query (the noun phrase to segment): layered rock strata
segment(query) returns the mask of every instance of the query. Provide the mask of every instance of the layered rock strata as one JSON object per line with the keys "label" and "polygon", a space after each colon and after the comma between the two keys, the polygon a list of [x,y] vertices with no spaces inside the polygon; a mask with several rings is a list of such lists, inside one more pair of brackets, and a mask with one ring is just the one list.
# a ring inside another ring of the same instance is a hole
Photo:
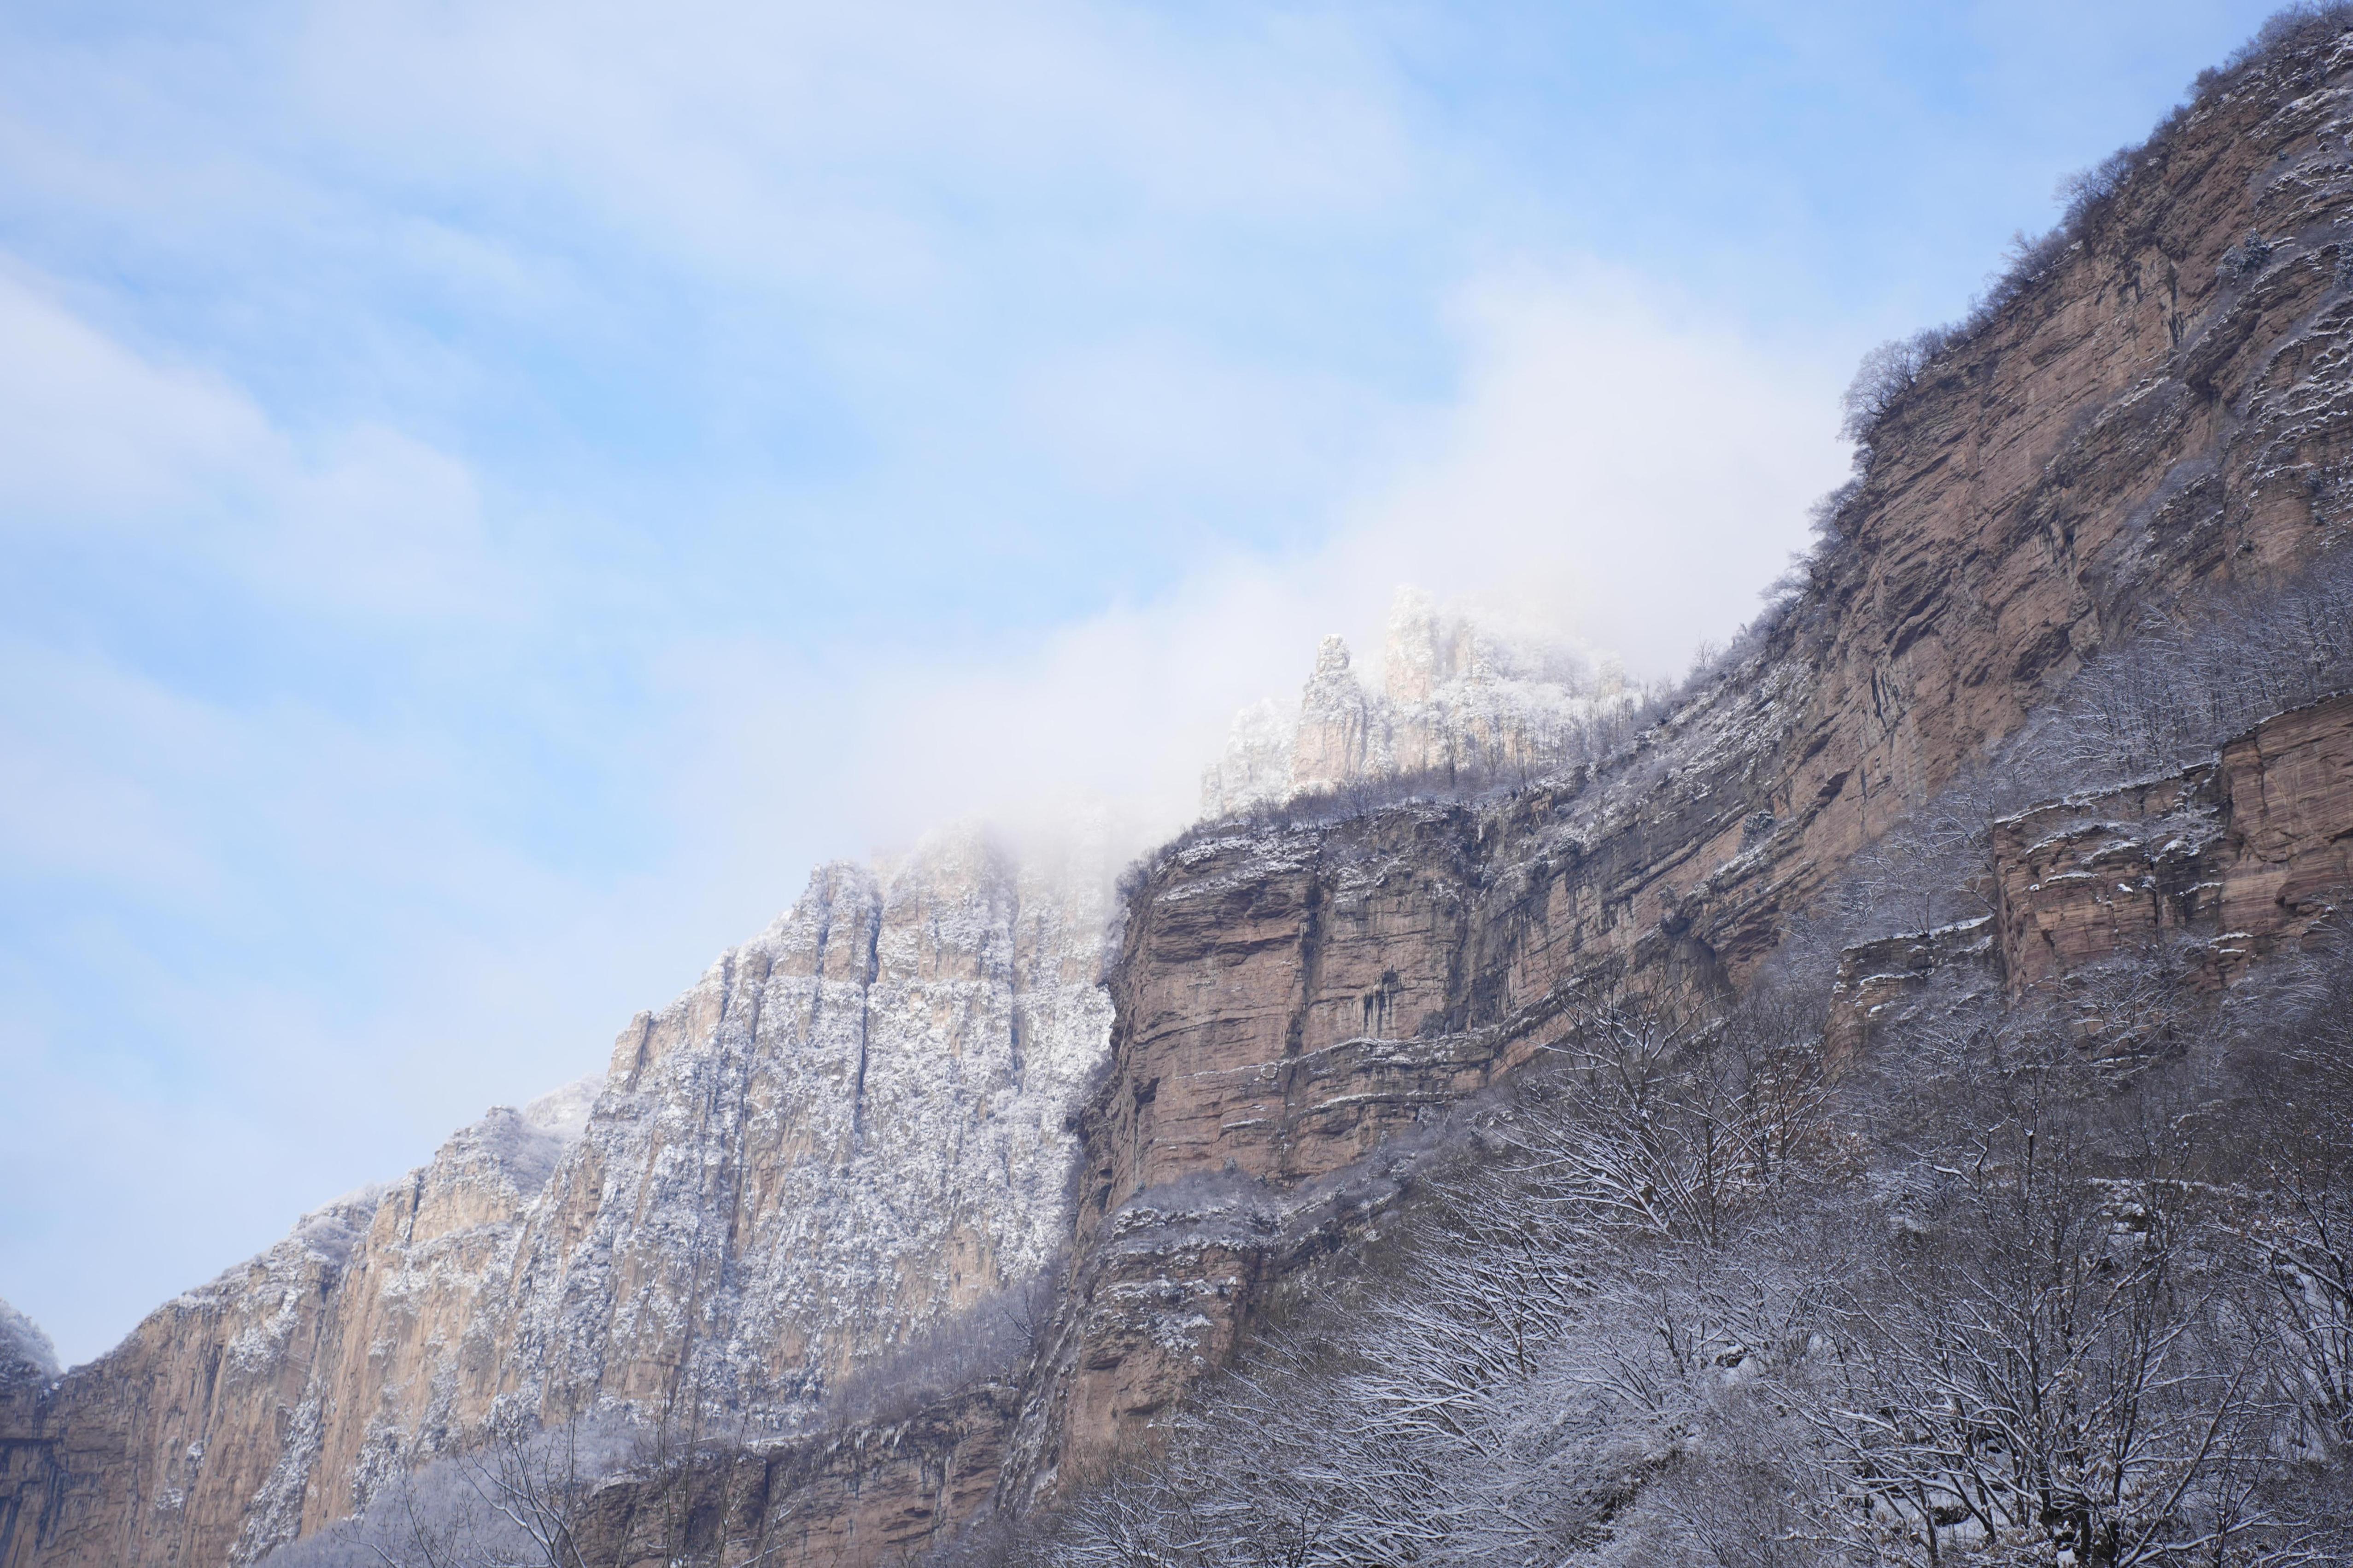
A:
{"label": "layered rock strata", "polygon": [[[1193,1382],[1228,1359],[1298,1263],[1384,1211],[1436,1117],[1574,1029],[1579,999],[1616,986],[1712,996],[1746,981],[1849,857],[2017,729],[2028,712],[2147,611],[2200,585],[2284,571],[2345,535],[2353,482],[2353,146],[2347,142],[2353,50],[2341,32],[2217,79],[1991,314],[1943,349],[1874,426],[1861,482],[1799,598],[1671,719],[1609,765],[1482,799],[1222,824],[1155,855],[1133,893],[1113,972],[1111,1065],[1080,1116],[1079,1186],[1060,1303],[1005,1441],[995,1498],[1010,1509],[1050,1500],[1139,1440]],[[189,1314],[46,1394],[37,1441],[86,1447],[48,1471],[65,1500],[16,1537],[9,1564],[223,1560],[269,1510],[283,1455],[358,1454],[383,1411],[423,1411],[446,1385],[453,1413],[508,1393],[552,1412],[692,1376],[752,1394],[791,1387],[862,1331],[761,1321],[757,1335],[727,1336],[775,1281],[744,1237],[799,1235],[765,1206],[794,1160],[854,1165],[866,1133],[871,1036],[830,1033],[884,972],[858,959],[862,899],[813,892],[807,922],[626,1037],[596,1118],[516,1227],[507,1306],[464,1314],[489,1323],[486,1360],[394,1331],[385,1377],[336,1382],[379,1342],[350,1338],[340,1316],[396,1205],[371,1212],[365,1241],[290,1258],[268,1312]],[[1283,754],[1293,783],[1379,762],[1374,717],[1355,708],[1333,658]],[[919,1252],[894,1310],[1007,1274],[1027,1241],[959,1251],[987,1229],[947,1222]],[[2330,863],[2250,835],[2274,906],[2311,906]],[[2259,749],[2247,776],[2294,822],[2327,771]],[[888,1457],[849,1458],[838,1492],[803,1490],[810,1543],[850,1540],[831,1523]],[[169,1518],[157,1510],[192,1431],[240,1445]],[[977,1496],[995,1438],[966,1447],[917,1534],[927,1540]],[[787,1111],[763,1075],[783,1041],[807,1044],[806,1093],[832,1110]],[[308,1510],[366,1467],[322,1457],[282,1489]],[[284,1311],[283,1349],[246,1365],[227,1352]],[[984,940],[906,945],[955,975]],[[1018,953],[1019,920],[972,922]],[[810,1560],[871,1561],[860,1547],[809,1545]],[[739,1521],[747,1541],[775,1528],[766,1505]],[[2092,928],[2061,919],[2053,952]],[[654,1215],[642,1243],[618,1215]],[[964,1106],[1021,1104],[991,1088]],[[1282,751],[1280,713],[1258,750]]]}
{"label": "layered rock strata", "polygon": [[860,1424],[802,1442],[742,1453],[694,1475],[685,1496],[673,1496],[625,1479],[596,1489],[576,1529],[582,1560],[632,1568],[664,1568],[680,1560],[756,1563],[766,1568],[816,1568],[912,1562],[952,1538],[955,1527],[977,1511],[996,1484],[1018,1391],[996,1384],[934,1400],[899,1419]]}
{"label": "layered rock strata", "polygon": [[2225,982],[2263,954],[2299,939],[2342,905],[2353,873],[2353,695],[2327,699],[2259,724],[2224,746],[2215,761],[2173,776],[2047,805],[1996,824],[1993,840],[2000,962],[2010,987],[2020,992],[2174,932],[2198,940],[2211,977]]}
{"label": "layered rock strata", "polygon": [[2353,693],[2320,700],[2264,721],[2225,744],[2212,760],[2173,774],[2049,803],[1994,823],[1989,853],[1995,913],[1929,931],[1891,935],[1846,951],[1832,994],[1827,1045],[1840,1058],[1862,1055],[1882,1014],[1908,1006],[1940,978],[1968,971],[1999,979],[2013,996],[2053,985],[2116,956],[2140,956],[2168,942],[2206,986],[2228,984],[2266,954],[2299,944],[2353,898]]}
{"label": "layered rock strata", "polygon": [[[1064,1312],[1008,1458],[1008,1500],[1050,1499],[1139,1436],[1242,1335],[1283,1271],[1284,1237],[1164,1225],[1196,1180],[1251,1183],[1270,1214],[1309,1184],[1345,1182],[1447,1103],[1488,1084],[1572,1026],[1576,997],[1617,985],[1707,993],[1738,985],[1850,856],[2017,730],[2029,711],[2147,610],[2202,585],[2284,571],[2346,536],[2353,507],[2353,148],[2347,142],[2353,41],[2341,32],[2215,80],[1997,310],[1946,346],[1881,417],[1832,547],[1756,649],[1598,778],[1574,777],[1454,809],[1407,805],[1353,817],[1198,833],[1157,857],[1132,907],[1113,989],[1118,1006],[1113,1075],[1090,1111],[1076,1257]],[[2318,851],[2273,862],[2263,900],[2341,873]],[[2263,788],[2331,791],[2312,769],[2263,763]]]}
{"label": "layered rock strata", "polygon": [[153,1313],[121,1346],[10,1408],[1,1439],[33,1456],[4,1494],[16,1523],[0,1564],[242,1563],[353,1510],[402,1468],[459,1446],[497,1409],[559,1420],[587,1409],[691,1399],[756,1432],[805,1421],[840,1376],[1047,1264],[1061,1243],[1077,1100],[1106,1046],[1110,1012],[1097,978],[1108,881],[1100,852],[1060,865],[1025,865],[978,835],[952,835],[888,872],[828,866],[789,913],[721,960],[684,996],[624,1029],[605,1078],[520,1112],[500,1109],[452,1137],[424,1169],[311,1215],[284,1244]]}
{"label": "layered rock strata", "polygon": [[0,1300],[0,1562],[5,1562],[26,1517],[36,1518],[46,1499],[46,1483],[54,1471],[50,1447],[31,1433],[39,1399],[59,1373],[52,1343],[37,1324],[6,1302]]}
{"label": "layered rock strata", "polygon": [[1939,979],[1957,973],[1992,974],[1998,960],[1991,916],[1981,916],[1931,931],[1894,934],[1846,949],[1841,955],[1826,1016],[1823,1046],[1827,1064],[1841,1068],[1868,1056],[1873,1036],[1890,1016],[1908,1013]]}

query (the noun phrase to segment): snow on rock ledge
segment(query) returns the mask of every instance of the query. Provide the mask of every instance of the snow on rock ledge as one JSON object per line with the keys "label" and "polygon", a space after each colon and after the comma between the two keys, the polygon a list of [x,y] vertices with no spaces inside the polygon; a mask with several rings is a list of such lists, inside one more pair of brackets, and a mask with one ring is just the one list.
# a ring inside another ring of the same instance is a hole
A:
{"label": "snow on rock ledge", "polygon": [[737,1409],[790,1409],[868,1358],[1046,1264],[1060,1235],[1074,1142],[1066,1123],[1108,1046],[1111,1007],[1097,981],[1108,888],[1103,867],[1060,876],[1027,868],[982,836],[962,834],[933,841],[900,868],[824,867],[795,909],[714,964],[698,984],[659,1014],[642,1015],[623,1032],[581,1146],[564,1162],[530,1227],[517,1265],[513,1362],[531,1370],[552,1413],[606,1400],[666,1398],[681,1373],[705,1396]]}

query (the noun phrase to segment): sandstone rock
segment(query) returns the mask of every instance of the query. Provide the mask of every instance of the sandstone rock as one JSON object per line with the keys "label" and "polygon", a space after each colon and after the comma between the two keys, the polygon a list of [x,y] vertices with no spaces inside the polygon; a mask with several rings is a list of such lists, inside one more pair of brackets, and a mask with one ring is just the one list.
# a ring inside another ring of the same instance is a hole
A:
{"label": "sandstone rock", "polygon": [[2023,991],[2175,931],[2201,940],[2211,979],[2225,983],[2261,955],[2297,940],[2345,902],[2353,877],[2353,695],[2327,699],[2267,721],[2223,746],[2216,761],[2171,776],[2042,806],[1996,824],[1994,840],[2000,962],[2012,991]]}
{"label": "sandstone rock", "polygon": [[976,832],[944,835],[896,868],[823,868],[800,902],[660,1013],[639,1016],[621,1036],[607,1075],[519,1110],[498,1109],[453,1136],[420,1171],[309,1216],[286,1243],[151,1316],[121,1347],[69,1374],[0,1431],[38,1460],[0,1475],[0,1504],[19,1517],[4,1564],[243,1563],[354,1510],[402,1468],[460,1445],[494,1408],[515,1406],[549,1417],[685,1393],[769,1432],[807,1418],[830,1383],[1008,1283],[1037,1273],[1061,1247],[1077,1100],[1106,1047],[1111,1015],[1097,973],[1110,878],[1100,848],[1028,866]]}
{"label": "sandstone rock", "polygon": [[59,1371],[52,1342],[35,1321],[5,1301],[0,1300],[0,1390],[43,1384],[57,1376]]}
{"label": "sandstone rock", "polygon": [[598,1489],[579,1534],[584,1560],[631,1568],[667,1568],[687,1552],[699,1561],[754,1562],[776,1568],[858,1568],[912,1561],[944,1541],[985,1502],[995,1484],[1017,1397],[1009,1387],[987,1384],[930,1404],[902,1419],[860,1425],[797,1445],[733,1458],[716,1474],[697,1476],[687,1508],[661,1507],[642,1489],[622,1482]]}
{"label": "sandstone rock", "polygon": [[[1275,1193],[1335,1178],[1547,1043],[1574,996],[1615,985],[1704,994],[1741,982],[1851,855],[1998,745],[2094,651],[2192,587],[2290,567],[2353,526],[2353,267],[2339,263],[2353,235],[2353,35],[2322,47],[2254,63],[2191,105],[2047,268],[1942,353],[1874,430],[1862,482],[1805,591],[1749,653],[1598,776],[1553,779],[1488,802],[1201,831],[1155,858],[1132,908],[1113,990],[1118,1005],[1113,1073],[1091,1110],[1069,1300],[1008,1459],[1008,1495],[1047,1499],[1132,1441],[1243,1333],[1284,1267],[1273,1237],[1137,1256],[1123,1227],[1169,1188],[1229,1168]],[[2306,917],[2345,870],[2303,805],[2336,791],[2334,752],[2283,737],[2235,754],[2259,784],[2292,792],[2242,898]],[[1357,731],[1339,658],[1319,658],[1313,771],[1350,764]],[[1196,1323],[1177,1350],[1165,1343],[1168,1305]]]}
{"label": "sandstone rock", "polygon": [[[1070,1241],[1057,1318],[1005,1436],[1005,1403],[970,1408],[930,1436],[792,1445],[744,1461],[792,1497],[803,1561],[861,1561],[877,1535],[928,1542],[994,1483],[1006,1506],[1053,1497],[1118,1453],[1242,1342],[1281,1281],[1400,1192],[1433,1120],[1571,1029],[1578,997],[1613,987],[1715,996],[1748,976],[1850,856],[2006,737],[2094,650],[2191,587],[2286,568],[2345,535],[2353,488],[2353,39],[2249,65],[2202,95],[2039,273],[1937,357],[1872,433],[1869,466],[1807,588],[1738,660],[1623,754],[1500,795],[1204,828],[1153,858],[1131,900],[1113,971],[1110,1066],[1086,1092],[1107,1019],[1090,972],[1100,920],[985,855],[948,856],[935,884],[834,868],[789,917],[622,1037],[595,1115],[536,1194],[522,1193],[528,1141],[504,1123],[153,1316],[121,1348],[10,1413],[0,1564],[221,1563],[346,1508],[374,1473],[448,1441],[498,1398],[554,1414],[687,1384],[767,1408]],[[1534,731],[1486,699],[1538,676],[1461,658],[1460,637],[1409,618],[1378,699],[1327,647],[1288,743],[1289,785],[1513,754]],[[2194,850],[2229,858],[2217,923],[2314,919],[2343,879],[2341,742],[2320,719],[2292,720],[2215,764],[2226,833]],[[2033,950],[2089,954],[2123,917],[2056,912],[2046,941],[2026,899],[2000,926],[2022,973]],[[732,1513],[731,1538],[773,1541],[778,1511],[765,1500]],[[1254,790],[1276,751],[1261,722],[1231,775]],[[2060,836],[2055,854],[2105,875],[2104,839]],[[1075,1213],[1058,1196],[1077,1110]],[[2186,783],[2133,821],[2199,805]]]}
{"label": "sandstone rock", "polygon": [[1964,970],[1993,973],[1997,956],[1990,915],[1927,931],[1897,934],[1849,948],[1841,955],[1831,994],[1823,1041],[1825,1061],[1836,1068],[1865,1056],[1883,1016],[1903,1008],[1939,976]]}
{"label": "sandstone rock", "polygon": [[38,1324],[6,1302],[0,1300],[0,1562],[5,1562],[20,1530],[33,1528],[26,1513],[37,1511],[39,1489],[49,1473],[50,1447],[39,1442],[13,1439],[13,1434],[32,1426],[40,1396],[59,1372],[53,1345]]}

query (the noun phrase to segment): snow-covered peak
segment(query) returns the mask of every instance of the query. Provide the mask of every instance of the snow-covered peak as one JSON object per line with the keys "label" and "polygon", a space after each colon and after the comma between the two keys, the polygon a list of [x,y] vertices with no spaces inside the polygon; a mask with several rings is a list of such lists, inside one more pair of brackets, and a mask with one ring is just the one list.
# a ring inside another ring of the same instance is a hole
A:
{"label": "snow-covered peak", "polygon": [[47,1333],[29,1317],[0,1299],[0,1390],[25,1384],[45,1384],[58,1377],[60,1370],[53,1344]]}
{"label": "snow-covered peak", "polygon": [[1224,756],[1203,774],[1202,810],[1212,818],[1360,779],[1423,773],[1479,773],[1544,763],[1560,754],[1568,737],[1599,711],[1630,700],[1619,667],[1557,636],[1439,607],[1424,593],[1401,588],[1388,620],[1378,692],[1366,689],[1344,638],[1324,637],[1295,710],[1268,700],[1236,716]]}
{"label": "snow-covered peak", "polygon": [[1075,1112],[1108,1046],[1112,1009],[1098,982],[1111,884],[1108,841],[1066,842],[1045,853],[970,823],[935,832],[888,861],[820,866],[792,909],[722,958],[669,1007],[641,1015],[623,1032],[584,1138],[533,1205],[513,1265],[514,1291],[500,1354],[550,1411],[643,1397],[641,1369],[685,1359],[693,1384],[751,1419],[799,1420],[829,1383],[964,1307],[1043,1268],[1064,1236]]}

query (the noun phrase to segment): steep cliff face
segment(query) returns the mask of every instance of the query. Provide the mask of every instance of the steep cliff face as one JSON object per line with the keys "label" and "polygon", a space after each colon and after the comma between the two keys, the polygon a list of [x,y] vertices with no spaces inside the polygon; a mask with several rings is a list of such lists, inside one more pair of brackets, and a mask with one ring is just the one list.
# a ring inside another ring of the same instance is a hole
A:
{"label": "steep cliff face", "polygon": [[58,1370],[53,1344],[37,1323],[5,1301],[0,1300],[0,1389],[15,1389],[29,1384],[37,1385],[55,1377]]}
{"label": "steep cliff face", "polygon": [[1076,1102],[1108,1039],[1109,1010],[1096,976],[1108,882],[1100,857],[1029,868],[979,836],[954,835],[887,872],[829,866],[797,905],[659,1014],[640,1015],[620,1037],[607,1074],[519,1111],[500,1109],[452,1137],[424,1169],[311,1215],[284,1244],[157,1311],[118,1349],[6,1410],[8,1536],[5,1563],[239,1563],[352,1510],[394,1473],[456,1445],[501,1405],[559,1418],[596,1405],[689,1395],[762,1429],[799,1420],[842,1374],[1048,1261],[1061,1242]]}
{"label": "steep cliff face", "polygon": [[894,879],[828,868],[792,913],[712,968],[695,990],[623,1032],[586,1137],[531,1219],[519,1255],[507,1384],[554,1415],[607,1397],[664,1397],[683,1381],[732,1408],[787,1407],[869,1355],[1044,1266],[1058,1245],[1072,1144],[1065,1121],[1104,1048],[1111,1015],[1096,974],[1109,877],[1092,865],[1069,888],[974,838],[935,848]]}
{"label": "steep cliff face", "polygon": [[1993,846],[1999,959],[2009,985],[2021,992],[2172,932],[2199,941],[2201,965],[2214,982],[2226,981],[2281,945],[2296,942],[2337,908],[2353,876],[2353,698],[2338,696],[2268,720],[2224,746],[2214,762],[2176,775],[2043,806],[1996,825]]}
{"label": "steep cliff face", "polygon": [[0,1562],[5,1562],[23,1519],[30,1512],[37,1514],[49,1468],[47,1446],[15,1435],[31,1426],[31,1413],[59,1372],[52,1343],[36,1323],[5,1301],[0,1300]]}
{"label": "steep cliff face", "polygon": [[1940,980],[2000,982],[2013,995],[2056,991],[2110,959],[2182,972],[2183,983],[2207,989],[2233,983],[2266,956],[2301,945],[2317,925],[2353,903],[2353,695],[2339,695],[2280,714],[2230,740],[2211,760],[2176,773],[2050,802],[1992,825],[1986,876],[1994,912],[1931,931],[1891,935],[1846,951],[1832,991],[1827,1045],[1835,1057],[1860,1058],[1886,1022],[1916,1007]]}
{"label": "steep cliff face", "polygon": [[380,1190],[372,1188],[315,1211],[270,1250],[157,1310],[107,1357],[72,1372],[16,1414],[22,1425],[7,1436],[39,1451],[38,1472],[26,1474],[11,1563],[212,1563],[299,1516],[300,1494],[289,1496],[284,1478],[317,1452],[323,1419],[312,1372],[332,1352],[342,1282],[379,1205]]}
{"label": "steep cliff face", "polygon": [[854,1425],[803,1442],[736,1454],[695,1474],[689,1493],[664,1493],[622,1479],[597,1488],[579,1521],[576,1537],[583,1561],[637,1568],[665,1568],[681,1560],[753,1563],[782,1568],[831,1568],[835,1565],[905,1563],[953,1537],[954,1527],[975,1515],[995,1486],[1018,1391],[993,1382],[932,1402],[900,1418]]}
{"label": "steep cliff face", "polygon": [[[1603,984],[1707,991],[1739,983],[1849,857],[1989,750],[2135,616],[2196,586],[2291,567],[2353,525],[2353,37],[2337,34],[2228,76],[2172,122],[2000,307],[1942,351],[1876,424],[1862,479],[1808,587],[1762,640],[1617,768],[1477,806],[1403,805],[1361,816],[1197,835],[1156,857],[1133,907],[1113,987],[1118,1005],[1113,1075],[1091,1110],[1071,1296],[1011,1454],[1008,1496],[1046,1497],[1093,1470],[1226,1354],[1299,1246],[1283,1214],[1312,1189],[1375,1188],[1419,1118],[1490,1082],[1546,1042],[1568,997]],[[2239,764],[2258,788],[2327,795],[2327,764],[2301,739],[2275,763],[2263,742]],[[2253,897],[2275,900],[2345,873],[2338,842],[2280,853]],[[1268,1216],[1206,1239],[1187,1183],[1248,1186],[1229,1209]]]}

